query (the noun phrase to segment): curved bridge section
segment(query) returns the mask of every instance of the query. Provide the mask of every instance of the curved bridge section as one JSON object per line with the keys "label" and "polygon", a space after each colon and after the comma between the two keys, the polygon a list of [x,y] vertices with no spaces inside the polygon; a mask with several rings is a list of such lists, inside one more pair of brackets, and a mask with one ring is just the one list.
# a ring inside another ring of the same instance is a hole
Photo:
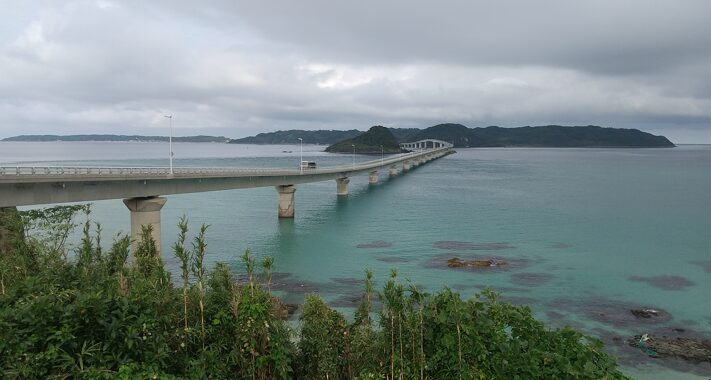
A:
{"label": "curved bridge section", "polygon": [[294,193],[298,184],[331,180],[335,180],[337,195],[348,195],[348,185],[352,176],[368,174],[370,184],[378,183],[380,170],[386,170],[392,176],[454,152],[450,146],[442,146],[355,164],[315,169],[248,169],[226,168],[177,168],[171,172],[169,168],[85,167],[0,167],[0,207],[5,207],[114,199],[122,199],[131,212],[131,229],[134,239],[140,235],[142,225],[153,224],[154,238],[160,248],[160,210],[167,200],[162,195],[274,186],[278,194],[278,214],[280,218],[294,218]]}
{"label": "curved bridge section", "polygon": [[401,143],[400,146],[403,149],[414,151],[418,151],[422,150],[444,148],[453,148],[453,144],[445,141],[434,139],[426,139],[413,142]]}

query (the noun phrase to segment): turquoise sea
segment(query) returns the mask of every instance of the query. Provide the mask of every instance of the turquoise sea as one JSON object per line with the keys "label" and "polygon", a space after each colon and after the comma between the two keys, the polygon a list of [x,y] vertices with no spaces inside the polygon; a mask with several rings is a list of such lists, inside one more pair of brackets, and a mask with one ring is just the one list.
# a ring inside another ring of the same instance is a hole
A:
{"label": "turquoise sea", "polygon": [[[626,373],[642,379],[709,378],[711,365],[650,358],[623,342],[632,335],[646,333],[711,337],[711,146],[691,145],[668,149],[562,149],[524,148],[466,149],[392,178],[381,172],[378,185],[368,185],[367,176],[352,178],[348,197],[336,197],[334,181],[297,186],[295,219],[277,219],[277,195],[273,187],[169,196],[162,213],[164,258],[175,274],[176,265],[169,249],[177,233],[177,218],[186,214],[194,231],[203,223],[208,224],[208,257],[210,262],[226,261],[240,272],[239,255],[248,248],[258,257],[269,255],[275,257],[277,288],[288,302],[300,302],[306,292],[316,292],[348,314],[358,297],[364,268],[371,268],[380,283],[396,268],[401,279],[407,279],[431,292],[448,285],[467,297],[489,286],[511,302],[529,305],[537,316],[554,326],[570,325],[605,341],[608,350],[619,357]],[[1,142],[0,165],[167,166],[168,145],[164,143],[15,143]],[[181,143],[174,144],[175,166],[226,167],[297,167],[300,146],[270,146]],[[129,213],[120,200],[94,202],[92,218],[104,225],[104,239],[129,228]],[[325,166],[352,162],[353,156],[323,153],[323,146],[304,146],[304,158]],[[453,257],[501,260],[509,264],[500,267],[465,270],[448,268],[445,261]],[[629,309],[652,308],[662,311],[660,318],[637,319]],[[355,155],[356,161],[372,160],[373,156]]]}

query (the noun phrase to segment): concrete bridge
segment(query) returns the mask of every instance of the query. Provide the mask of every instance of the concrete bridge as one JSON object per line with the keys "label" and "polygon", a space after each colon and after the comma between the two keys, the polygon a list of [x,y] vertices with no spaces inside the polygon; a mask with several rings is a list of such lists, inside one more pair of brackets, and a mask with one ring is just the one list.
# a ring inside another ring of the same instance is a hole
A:
{"label": "concrete bridge", "polygon": [[293,218],[295,210],[294,194],[297,184],[335,180],[337,196],[348,195],[348,186],[351,176],[369,174],[369,184],[378,183],[379,171],[387,169],[390,176],[394,176],[411,168],[452,153],[452,147],[439,147],[348,165],[310,169],[177,168],[172,171],[168,168],[82,167],[0,167],[0,208],[17,206],[115,199],[122,199],[131,214],[131,235],[135,242],[140,238],[142,226],[149,224],[153,226],[153,237],[160,248],[160,211],[167,200],[163,195],[261,187],[274,186],[278,194],[278,218]]}

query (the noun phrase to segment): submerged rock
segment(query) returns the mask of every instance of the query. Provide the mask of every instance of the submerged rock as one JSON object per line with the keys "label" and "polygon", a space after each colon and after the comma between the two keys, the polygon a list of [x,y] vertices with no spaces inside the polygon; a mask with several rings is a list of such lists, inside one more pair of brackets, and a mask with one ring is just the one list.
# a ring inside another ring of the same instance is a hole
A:
{"label": "submerged rock", "polygon": [[520,273],[516,273],[511,276],[511,281],[513,284],[527,286],[539,286],[544,284],[550,281],[554,276],[548,273],[541,273],[524,272]]}
{"label": "submerged rock", "polygon": [[374,241],[367,243],[358,244],[356,247],[365,249],[370,248],[387,248],[392,246],[393,244],[389,242],[381,240],[377,240],[379,241]]}
{"label": "submerged rock", "polygon": [[490,259],[480,260],[463,260],[457,257],[453,257],[447,261],[447,266],[451,268],[472,267],[478,267],[482,268],[493,267],[498,267],[508,265],[506,261]]}
{"label": "submerged rock", "polygon": [[381,257],[377,257],[376,260],[383,262],[390,263],[403,263],[411,261],[411,259],[405,257],[389,256],[385,256]]}
{"label": "submerged rock", "polygon": [[457,241],[438,241],[433,244],[435,248],[450,250],[498,250],[511,249],[515,247],[508,243],[504,242],[482,243],[476,243]]}
{"label": "submerged rock", "polygon": [[508,265],[508,263],[504,261],[496,260],[492,259],[476,260],[462,260],[456,257],[447,260],[447,266],[451,268],[470,267],[498,267]]}
{"label": "submerged rock", "polygon": [[425,262],[424,265],[427,268],[435,268],[461,270],[476,272],[489,271],[507,271],[525,268],[531,265],[531,260],[524,257],[506,257],[498,255],[467,255],[454,257],[447,253],[443,253],[435,256]]}
{"label": "submerged rock", "polygon": [[641,282],[645,282],[652,286],[665,290],[682,290],[687,287],[695,285],[695,283],[683,277],[674,275],[661,275],[659,276],[651,276],[647,277],[639,276],[633,276],[629,277],[629,281]]}
{"label": "submerged rock", "polygon": [[639,318],[643,318],[647,319],[652,318],[657,318],[661,316],[662,316],[662,311],[651,308],[642,308],[640,309],[630,309],[630,311],[635,317]]}
{"label": "submerged rock", "polygon": [[637,335],[632,337],[627,340],[628,345],[639,348],[648,355],[652,357],[672,357],[694,362],[707,362],[711,363],[711,341],[693,338],[681,337],[670,338],[665,336],[656,336],[646,334],[642,335]]}
{"label": "submerged rock", "polygon": [[711,260],[707,260],[709,261],[693,261],[690,263],[700,266],[705,272],[710,273],[711,273]]}
{"label": "submerged rock", "polygon": [[[630,303],[623,301],[610,299],[599,297],[590,297],[586,298],[560,298],[550,301],[546,305],[550,310],[554,310],[560,313],[569,313],[610,326],[618,328],[648,326],[644,328],[651,328],[651,326],[659,326],[669,322],[673,319],[671,314],[663,309],[647,305]],[[644,311],[645,309],[650,316],[649,318],[641,317],[644,313],[640,312],[638,317],[633,310]],[[655,311],[654,315],[651,310]]]}

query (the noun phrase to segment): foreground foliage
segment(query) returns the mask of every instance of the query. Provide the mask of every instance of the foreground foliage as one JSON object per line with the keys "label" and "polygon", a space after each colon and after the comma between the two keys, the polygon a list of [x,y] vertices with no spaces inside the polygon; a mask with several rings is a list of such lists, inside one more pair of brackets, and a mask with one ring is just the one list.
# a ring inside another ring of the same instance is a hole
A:
{"label": "foreground foliage", "polygon": [[129,264],[130,241],[126,235],[117,235],[108,251],[101,248],[100,227],[84,222],[82,243],[69,255],[63,247],[75,213],[89,210],[79,206],[21,213],[0,227],[17,231],[12,247],[1,252],[2,284],[0,291],[0,378],[107,378],[366,379],[478,379],[625,378],[617,371],[615,361],[601,350],[603,344],[569,329],[551,330],[533,318],[529,309],[500,301],[495,293],[486,291],[467,302],[449,288],[434,294],[424,293],[408,282],[400,282],[394,270],[379,293],[373,290],[373,275],[366,270],[364,294],[351,323],[315,294],[305,297],[298,332],[284,321],[284,305],[270,293],[273,262],[269,257],[258,264],[247,250],[241,257],[245,270],[240,282],[225,264],[217,264],[208,272],[204,266],[207,226],[203,226],[190,241],[187,220],[181,219],[179,239],[172,249],[180,265],[179,281],[173,282],[159,255],[149,229],[145,229]]}

